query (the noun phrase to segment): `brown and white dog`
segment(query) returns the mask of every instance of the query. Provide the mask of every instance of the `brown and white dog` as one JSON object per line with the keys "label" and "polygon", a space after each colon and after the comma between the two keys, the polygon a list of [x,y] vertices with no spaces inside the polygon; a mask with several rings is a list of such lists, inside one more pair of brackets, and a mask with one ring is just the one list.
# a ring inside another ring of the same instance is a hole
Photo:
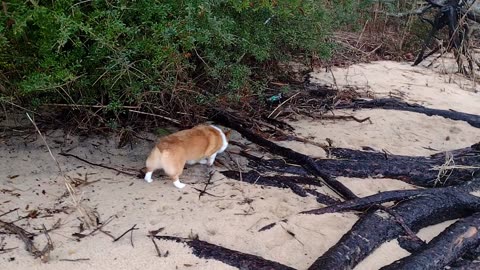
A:
{"label": "brown and white dog", "polygon": [[227,148],[230,135],[230,131],[224,132],[219,128],[212,125],[200,125],[193,128],[180,131],[161,138],[149,155],[146,161],[146,173],[144,178],[148,183],[152,182],[152,173],[158,169],[163,169],[168,176],[174,181],[173,184],[178,188],[182,189],[186,185],[181,183],[179,178],[183,171],[185,164],[193,164],[198,163],[212,166],[218,153],[222,153]]}

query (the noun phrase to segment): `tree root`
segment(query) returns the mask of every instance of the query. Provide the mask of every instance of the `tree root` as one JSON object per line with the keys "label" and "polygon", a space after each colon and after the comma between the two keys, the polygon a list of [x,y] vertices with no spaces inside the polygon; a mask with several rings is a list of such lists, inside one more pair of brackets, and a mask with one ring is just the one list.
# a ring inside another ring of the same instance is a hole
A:
{"label": "tree root", "polygon": [[[480,171],[480,142],[469,147],[448,152],[439,153],[429,156],[414,156],[388,155],[384,153],[367,151],[363,151],[340,148],[330,148],[330,154],[338,159],[316,159],[316,164],[326,173],[333,176],[338,176],[362,178],[388,178],[397,179],[405,182],[411,184],[424,187],[432,187],[442,185],[447,186],[460,184],[473,179]],[[287,164],[282,160],[275,159],[267,160],[253,156],[247,153],[240,152],[241,155],[246,157],[261,171],[264,169],[280,172],[301,175],[306,175],[307,171],[303,168]],[[452,166],[445,166],[447,156],[451,157]]]}
{"label": "tree root", "polygon": [[282,156],[303,167],[308,171],[317,176],[322,178],[326,185],[343,198],[350,199],[357,198],[357,196],[341,183],[335,179],[331,177],[320,168],[311,157],[302,154],[278,145],[255,134],[243,126],[246,126],[230,114],[218,110],[214,110],[214,114],[212,115],[211,119],[223,125],[234,129],[237,131],[250,141],[268,149],[273,153]]}
{"label": "tree root", "polygon": [[196,239],[188,239],[171,236],[153,236],[157,239],[174,241],[186,244],[193,249],[193,254],[200,258],[217,260],[240,269],[251,270],[293,270],[295,269],[276,262],[267,260],[261,257],[229,249]]}
{"label": "tree root", "polygon": [[439,269],[449,265],[468,251],[474,248],[480,244],[480,213],[476,213],[454,223],[423,247],[421,251],[399,260],[386,267],[380,268],[383,270],[406,269],[418,270]]}
{"label": "tree root", "polygon": [[451,110],[446,110],[427,108],[423,106],[416,104],[410,104],[397,99],[391,98],[381,98],[383,99],[363,100],[360,99],[352,101],[350,104],[340,104],[336,106],[336,109],[345,109],[349,108],[356,109],[377,108],[381,109],[406,111],[424,114],[430,116],[441,116],[448,119],[455,120],[464,121],[468,123],[474,127],[480,128],[480,115],[476,115],[472,114],[459,112]]}
{"label": "tree root", "polygon": [[[355,224],[349,232],[342,237],[339,241],[312,264],[309,269],[351,269],[370,254],[374,250],[383,243],[396,238],[403,234],[405,230],[394,217],[390,216],[387,212],[380,210],[370,210]],[[480,178],[462,185],[442,188],[433,194],[429,194],[426,196],[417,196],[410,200],[402,202],[388,210],[395,212],[397,216],[401,217],[404,225],[416,232],[423,227],[445,221],[470,215],[474,212],[480,210],[480,198],[469,193],[475,191],[480,191]]]}

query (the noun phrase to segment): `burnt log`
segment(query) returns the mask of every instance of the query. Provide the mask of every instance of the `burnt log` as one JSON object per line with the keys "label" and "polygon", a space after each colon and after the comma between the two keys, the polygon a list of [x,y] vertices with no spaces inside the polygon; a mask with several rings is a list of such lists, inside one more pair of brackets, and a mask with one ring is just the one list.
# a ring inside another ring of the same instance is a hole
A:
{"label": "burnt log", "polygon": [[401,259],[380,269],[385,270],[408,269],[415,270],[442,269],[455,261],[470,250],[476,248],[480,243],[480,213],[476,213],[454,223],[423,247],[421,251]]}
{"label": "burnt log", "polygon": [[244,253],[219,246],[197,239],[188,239],[171,236],[161,236],[155,235],[154,238],[161,240],[168,240],[183,243],[192,248],[194,255],[200,258],[217,260],[240,269],[249,270],[294,270],[294,268],[253,255]]}
{"label": "burnt log", "polygon": [[339,201],[329,196],[315,191],[315,190],[302,187],[301,185],[324,186],[315,178],[303,176],[261,176],[258,172],[254,171],[246,172],[241,173],[237,171],[222,171],[221,173],[228,178],[252,184],[275,187],[280,188],[286,188],[290,189],[294,193],[302,197],[306,197],[310,194],[316,197],[317,202],[321,203],[325,205],[329,205],[339,203]]}
{"label": "burnt log", "polygon": [[214,109],[211,118],[214,121],[237,131],[250,141],[268,149],[271,153],[282,156],[292,162],[301,166],[312,174],[321,178],[325,184],[340,196],[346,199],[353,199],[358,197],[340,182],[326,173],[324,171],[311,157],[294,151],[288,148],[280,146],[273,142],[263,138],[246,128],[246,124],[241,122],[238,118],[228,113]]}
{"label": "burnt log", "polygon": [[[333,246],[313,263],[309,269],[352,269],[361,261],[366,258],[369,254],[383,243],[396,238],[405,233],[405,226],[416,232],[423,227],[435,224],[448,220],[468,216],[480,210],[480,198],[469,193],[476,191],[480,191],[480,177],[470,182],[461,185],[441,188],[434,194],[428,194],[425,196],[417,196],[410,200],[404,201],[389,209],[389,212],[395,213],[395,218],[387,212],[382,210],[370,210],[355,223],[351,230],[347,233]],[[399,223],[398,218],[400,216],[403,224]]]}
{"label": "burnt log", "polygon": [[[339,148],[331,148],[329,153],[337,159],[318,159],[314,162],[326,173],[335,177],[340,176],[362,178],[390,178],[400,180],[415,185],[425,187],[432,187],[441,185],[445,186],[456,185],[470,181],[480,173],[480,142],[469,147],[446,152],[439,153],[428,156],[413,156],[393,155],[371,151],[364,151]],[[242,155],[248,158],[260,171],[267,170],[300,175],[306,175],[308,172],[301,167],[292,166],[285,163],[285,161],[276,159],[266,160],[248,154],[242,153]],[[444,173],[439,175],[439,171],[432,168],[440,168],[445,162],[447,154],[451,157],[455,166],[448,168],[444,168]]]}
{"label": "burnt log", "polygon": [[424,114],[430,116],[440,116],[449,119],[453,120],[464,121],[468,123],[474,127],[480,128],[480,115],[477,115],[450,110],[446,110],[429,108],[416,104],[407,103],[398,99],[390,98],[383,98],[379,99],[368,100],[360,99],[354,100],[350,103],[346,104],[340,104],[336,105],[335,109],[372,109],[376,108],[378,109],[395,110],[406,111]]}

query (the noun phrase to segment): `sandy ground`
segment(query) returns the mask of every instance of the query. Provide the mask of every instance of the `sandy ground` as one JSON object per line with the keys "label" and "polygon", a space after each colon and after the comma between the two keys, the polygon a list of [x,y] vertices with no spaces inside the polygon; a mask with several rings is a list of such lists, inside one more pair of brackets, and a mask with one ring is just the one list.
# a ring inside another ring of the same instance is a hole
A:
{"label": "sandy ground", "polygon": [[[0,247],[17,249],[0,254],[0,269],[231,269],[235,268],[214,260],[198,259],[187,246],[169,241],[158,241],[160,251],[169,253],[167,257],[158,258],[151,240],[146,236],[148,231],[165,227],[161,234],[185,237],[197,233],[200,239],[232,249],[264,257],[298,269],[305,269],[348,231],[358,218],[355,214],[295,215],[299,211],[320,207],[313,197],[302,198],[287,190],[248,184],[226,178],[217,171],[225,169],[218,164],[208,192],[215,195],[199,197],[195,187],[202,190],[210,169],[202,165],[190,166],[181,178],[188,186],[180,191],[158,173],[154,175],[154,182],[149,184],[140,179],[90,165],[74,159],[57,155],[62,150],[91,161],[121,168],[141,168],[153,143],[140,139],[121,149],[117,148],[118,138],[91,137],[87,138],[69,135],[59,131],[49,131],[46,137],[66,176],[79,182],[86,181],[90,184],[77,187],[78,196],[82,199],[82,204],[96,210],[102,221],[115,217],[104,229],[117,237],[135,224],[138,229],[133,234],[133,247],[129,235],[114,243],[108,235],[99,232],[78,241],[71,234],[79,232],[80,221],[65,188],[62,177],[40,138],[34,134],[0,138],[0,214],[18,207],[17,211],[1,217],[5,221],[12,221],[30,214],[33,218],[24,218],[14,223],[32,232],[37,232],[44,225],[49,228],[60,219],[61,227],[49,233],[55,246],[47,264],[33,258],[25,251],[23,243],[14,236],[0,234]],[[396,154],[413,155],[427,155],[437,152],[464,147],[480,141],[480,131],[464,122],[406,112],[375,110],[352,111],[344,110],[336,113],[371,118],[372,122],[334,121],[314,122],[306,118],[290,122],[300,135],[322,142],[327,138],[332,139],[335,146],[359,149],[366,146]],[[476,93],[456,75],[444,74],[421,67],[412,68],[407,63],[377,62],[333,70],[337,86],[355,85],[363,87],[378,97],[392,95],[433,108],[451,109],[480,115],[480,94]],[[393,179],[358,179],[341,177],[340,180],[360,196],[374,194],[380,191],[413,188],[407,184]],[[384,244],[354,269],[375,269],[408,255],[395,240]],[[319,157],[326,156],[322,149],[302,143],[280,142],[298,151]],[[449,221],[420,230],[419,236],[428,241],[454,221]],[[242,170],[246,170],[244,161],[234,154],[236,147],[229,147],[232,159],[223,154],[219,160],[233,168],[238,168],[236,159]],[[332,83],[332,73],[319,72],[312,74],[315,81]],[[257,232],[260,227],[287,217],[289,221],[264,232]],[[46,238],[41,234],[34,239],[37,247],[43,247]],[[233,140],[242,141],[238,134],[234,134]],[[141,134],[153,140],[152,134]],[[74,262],[63,260],[88,259]],[[293,232],[296,238],[292,237],[286,230]]]}

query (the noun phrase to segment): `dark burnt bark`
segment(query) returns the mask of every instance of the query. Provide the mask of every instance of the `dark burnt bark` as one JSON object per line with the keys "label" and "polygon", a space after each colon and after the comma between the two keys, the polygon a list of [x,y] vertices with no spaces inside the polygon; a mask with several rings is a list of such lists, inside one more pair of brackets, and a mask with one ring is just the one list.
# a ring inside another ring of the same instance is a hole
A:
{"label": "dark burnt bark", "polygon": [[306,197],[310,194],[315,196],[318,202],[325,205],[329,205],[340,202],[338,200],[321,193],[315,191],[315,190],[302,187],[302,185],[319,186],[324,186],[316,178],[301,176],[262,176],[257,172],[253,171],[241,173],[237,171],[222,171],[221,173],[227,177],[231,179],[237,180],[248,183],[253,184],[276,187],[281,188],[289,188],[293,192],[298,195],[302,197]]}
{"label": "dark burnt bark", "polygon": [[[413,156],[391,155],[379,152],[355,150],[340,148],[331,148],[331,155],[337,159],[316,159],[316,164],[326,173],[333,176],[338,176],[362,178],[388,178],[397,179],[415,185],[425,187],[432,187],[442,185],[447,186],[460,184],[471,180],[480,173],[480,169],[478,165],[480,162],[480,143],[461,149],[450,151],[450,153],[455,165],[470,166],[469,168],[460,168],[458,167],[446,170],[444,175],[437,180],[439,171],[431,168],[442,166],[445,162],[446,152],[434,154],[430,156]],[[265,160],[246,154],[242,154],[257,166],[266,170],[273,170],[278,172],[291,173],[301,175],[305,175],[308,173],[303,168],[289,165],[282,160]]]}
{"label": "dark burnt bark", "polygon": [[429,108],[416,104],[410,104],[400,100],[391,98],[382,98],[384,99],[362,100],[355,100],[348,104],[340,104],[336,106],[336,109],[346,109],[344,108],[361,109],[374,108],[391,110],[395,110],[406,111],[424,114],[430,116],[440,116],[448,119],[455,120],[464,121],[475,127],[480,128],[480,115],[477,115],[449,110],[435,109]]}
{"label": "dark burnt bark", "polygon": [[183,243],[192,248],[194,255],[200,258],[209,259],[214,259],[235,267],[246,270],[294,270],[294,268],[275,262],[267,260],[261,257],[244,253],[219,246],[203,241],[196,239],[187,239],[170,236],[153,236],[156,238],[162,240],[169,240]]}
{"label": "dark burnt bark", "polygon": [[476,213],[454,223],[423,247],[421,251],[401,259],[388,266],[382,268],[382,270],[388,270],[403,269],[416,270],[441,269],[444,267],[449,265],[470,250],[476,247],[480,244],[480,213]]}
{"label": "dark burnt bark", "polygon": [[328,186],[339,195],[347,199],[357,198],[357,196],[341,183],[324,172],[324,169],[317,165],[314,160],[310,157],[287,148],[280,146],[275,143],[261,137],[244,127],[244,124],[233,116],[223,111],[215,110],[211,118],[212,120],[237,131],[250,141],[268,149],[271,153],[282,156],[292,162],[301,166],[316,176],[321,177],[327,186]]}
{"label": "dark burnt bark", "polygon": [[[370,254],[375,249],[385,242],[401,236],[405,231],[396,219],[383,210],[371,210],[360,219],[338,242],[314,262],[309,269],[351,269]],[[474,181],[458,186],[442,188],[442,191],[424,196],[418,196],[412,199],[399,204],[389,209],[402,219],[403,223],[414,231],[417,231],[423,227],[445,221],[470,215],[474,212],[480,210],[480,198],[470,194],[471,191],[480,191],[480,179],[475,179]]]}

